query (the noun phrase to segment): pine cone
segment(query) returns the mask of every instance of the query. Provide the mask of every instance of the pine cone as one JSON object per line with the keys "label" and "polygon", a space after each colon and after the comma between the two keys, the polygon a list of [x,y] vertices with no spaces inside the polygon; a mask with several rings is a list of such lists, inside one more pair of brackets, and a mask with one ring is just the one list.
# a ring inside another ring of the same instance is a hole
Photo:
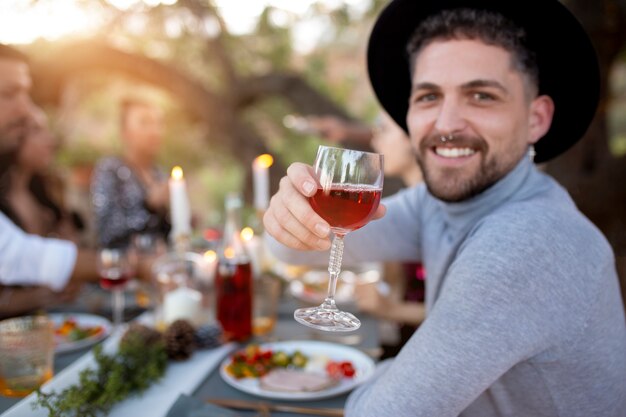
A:
{"label": "pine cone", "polygon": [[166,351],[169,358],[176,360],[183,360],[189,358],[195,349],[196,348],[195,335],[195,329],[187,320],[175,320],[166,330],[164,336]]}
{"label": "pine cone", "polygon": [[120,346],[125,346],[136,343],[142,346],[149,346],[162,341],[162,334],[153,328],[137,323],[131,323],[120,341]]}
{"label": "pine cone", "polygon": [[195,335],[196,346],[201,349],[207,349],[215,347],[222,343],[222,328],[217,324],[207,324],[200,327],[196,330]]}

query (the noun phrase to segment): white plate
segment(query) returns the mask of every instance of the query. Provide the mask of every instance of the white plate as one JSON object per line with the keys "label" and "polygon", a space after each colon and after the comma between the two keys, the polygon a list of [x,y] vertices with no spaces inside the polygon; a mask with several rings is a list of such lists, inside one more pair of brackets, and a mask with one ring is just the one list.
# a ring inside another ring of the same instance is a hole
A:
{"label": "white plate", "polygon": [[54,322],[55,330],[67,319],[71,318],[74,319],[79,327],[90,327],[101,326],[103,331],[89,337],[75,341],[70,341],[55,335],[55,340],[56,344],[55,349],[55,353],[64,353],[84,348],[92,345],[100,341],[109,335],[112,329],[112,325],[110,321],[103,317],[95,315],[80,313],[52,313],[47,316]]}
{"label": "white plate", "polygon": [[[336,289],[335,298],[336,302],[342,304],[354,304],[354,291],[355,285],[373,283],[384,283],[381,279],[382,273],[382,268],[380,264],[374,263],[366,263],[357,267],[345,267],[340,274]],[[289,293],[294,297],[299,300],[312,305],[317,305],[324,301],[327,294],[329,274],[326,269],[313,269],[303,273],[298,279],[291,280],[288,287]]]}
{"label": "white plate", "polygon": [[324,390],[312,392],[280,392],[261,389],[258,378],[247,378],[237,379],[227,372],[226,368],[231,362],[231,355],[221,363],[220,374],[226,383],[237,389],[250,394],[265,398],[285,400],[314,400],[332,397],[348,392],[371,377],[375,369],[375,363],[371,358],[355,348],[332,343],[317,341],[287,341],[272,343],[262,344],[260,348],[286,352],[290,354],[297,350],[309,357],[316,355],[324,355],[334,361],[351,361],[356,371],[354,378],[343,378],[339,384]]}

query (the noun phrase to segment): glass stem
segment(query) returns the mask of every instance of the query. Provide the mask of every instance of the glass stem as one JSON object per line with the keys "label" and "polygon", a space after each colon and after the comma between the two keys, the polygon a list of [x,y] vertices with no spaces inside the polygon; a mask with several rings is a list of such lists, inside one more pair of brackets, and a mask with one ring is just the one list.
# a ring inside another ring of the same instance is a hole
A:
{"label": "glass stem", "polygon": [[116,331],[119,330],[121,325],[123,321],[124,299],[124,294],[123,290],[119,289],[112,290],[112,300],[113,318],[114,328]]}
{"label": "glass stem", "polygon": [[324,309],[336,309],[335,298],[336,287],[338,278],[341,271],[341,267],[344,247],[344,234],[336,234],[333,240],[331,248],[328,270],[330,275],[327,296],[322,306]]}

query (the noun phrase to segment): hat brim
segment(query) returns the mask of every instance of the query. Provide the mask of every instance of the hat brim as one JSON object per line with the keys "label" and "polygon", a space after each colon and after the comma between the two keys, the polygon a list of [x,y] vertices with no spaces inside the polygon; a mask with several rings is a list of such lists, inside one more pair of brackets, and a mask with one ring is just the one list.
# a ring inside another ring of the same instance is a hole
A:
{"label": "hat brim", "polygon": [[535,162],[545,162],[564,152],[576,143],[585,133],[595,114],[599,99],[600,85],[599,67],[596,52],[585,30],[568,9],[556,0],[394,0],[383,10],[374,26],[369,40],[367,60],[370,80],[375,93],[383,107],[402,128],[407,131],[406,117],[408,109],[411,83],[406,45],[415,29],[426,17],[445,9],[464,8],[484,9],[498,12],[526,29],[530,48],[536,52],[540,78],[539,93],[550,96],[555,104],[555,112],[550,130],[535,144]]}

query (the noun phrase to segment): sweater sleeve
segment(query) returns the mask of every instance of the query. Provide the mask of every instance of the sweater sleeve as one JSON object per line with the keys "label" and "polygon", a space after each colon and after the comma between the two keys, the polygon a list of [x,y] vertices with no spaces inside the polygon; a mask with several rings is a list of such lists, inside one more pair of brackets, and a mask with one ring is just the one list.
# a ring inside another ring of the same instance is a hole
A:
{"label": "sweater sleeve", "polygon": [[[420,200],[424,198],[425,189],[421,187],[414,187],[400,192],[382,200],[387,209],[386,215],[382,218],[369,223],[361,229],[348,233],[346,237],[343,260],[345,265],[356,264],[360,262],[393,261],[417,261],[421,260],[420,243],[420,223],[414,220],[418,219]],[[279,243],[273,238],[266,236],[266,242],[271,252],[282,261],[295,264],[323,265],[328,262],[329,252],[321,252],[301,251],[290,249]]]}
{"label": "sweater sleeve", "polygon": [[[448,271],[440,295],[428,317],[391,364],[376,378],[354,392],[346,403],[346,416],[427,416],[450,417],[457,416],[498,379],[515,365],[540,353],[572,334],[580,324],[574,320],[576,309],[585,309],[580,286],[563,286],[575,265],[576,249],[582,242],[580,238],[568,238],[568,233],[553,233],[557,219],[545,219],[534,224],[521,216],[501,216],[498,222],[481,225],[468,237]],[[548,239],[550,235],[566,237],[558,240]]]}
{"label": "sweater sleeve", "polygon": [[4,285],[45,285],[54,290],[60,290],[67,284],[73,270],[77,254],[77,249],[75,245],[68,241],[40,237],[35,235],[26,234],[0,213],[0,283]]}

